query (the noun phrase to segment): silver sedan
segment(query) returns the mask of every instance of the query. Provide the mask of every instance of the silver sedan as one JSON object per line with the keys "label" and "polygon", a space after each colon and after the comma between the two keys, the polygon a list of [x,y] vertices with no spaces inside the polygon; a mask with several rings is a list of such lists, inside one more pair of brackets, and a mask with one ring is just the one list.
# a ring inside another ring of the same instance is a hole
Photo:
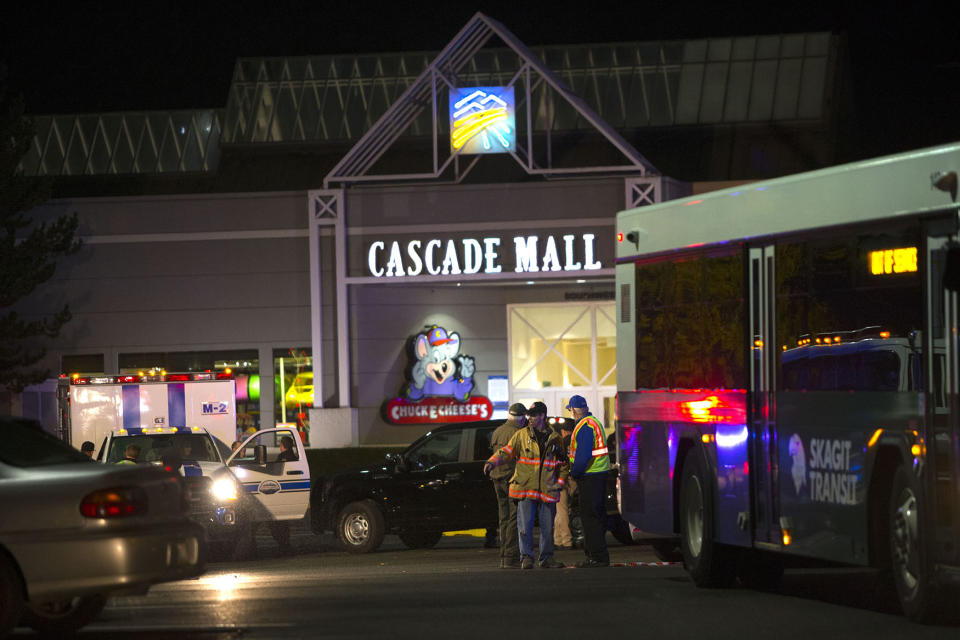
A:
{"label": "silver sedan", "polygon": [[43,431],[39,424],[20,419],[0,417],[0,600],[0,637],[20,623],[48,635],[68,635],[99,615],[109,595],[145,593],[152,584],[192,577],[204,572],[207,548],[202,528],[186,519],[182,483],[177,475],[153,465],[101,465]]}

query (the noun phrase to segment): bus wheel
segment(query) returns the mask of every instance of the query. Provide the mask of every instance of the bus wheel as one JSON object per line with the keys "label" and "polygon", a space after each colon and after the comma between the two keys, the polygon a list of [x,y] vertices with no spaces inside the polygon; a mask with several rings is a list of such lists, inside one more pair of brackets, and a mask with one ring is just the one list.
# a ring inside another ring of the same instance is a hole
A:
{"label": "bus wheel", "polygon": [[696,452],[691,452],[685,460],[681,481],[680,510],[681,548],[685,567],[695,584],[700,587],[720,587],[729,586],[735,577],[735,559],[731,550],[715,542],[714,537],[714,513],[713,498],[709,490],[710,485]]}
{"label": "bus wheel", "polygon": [[900,465],[894,475],[890,496],[888,526],[892,576],[900,604],[906,616],[919,622],[929,622],[937,615],[939,602],[937,589],[932,578],[930,567],[924,560],[921,549],[922,543],[921,533],[923,512],[917,480],[907,467]]}

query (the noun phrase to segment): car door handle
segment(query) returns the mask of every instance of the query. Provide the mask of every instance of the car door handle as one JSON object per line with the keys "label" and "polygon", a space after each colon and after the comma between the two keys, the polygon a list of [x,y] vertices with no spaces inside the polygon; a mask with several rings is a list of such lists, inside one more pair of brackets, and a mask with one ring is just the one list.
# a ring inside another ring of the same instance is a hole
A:
{"label": "car door handle", "polygon": [[295,470],[297,471],[287,471],[286,474],[289,475],[302,475],[304,471],[300,470]]}

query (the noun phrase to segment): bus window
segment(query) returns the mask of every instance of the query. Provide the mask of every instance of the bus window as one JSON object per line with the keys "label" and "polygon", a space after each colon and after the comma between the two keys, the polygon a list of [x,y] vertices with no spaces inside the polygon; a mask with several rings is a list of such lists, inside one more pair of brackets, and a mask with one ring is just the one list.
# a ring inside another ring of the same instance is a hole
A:
{"label": "bus window", "polygon": [[637,388],[745,388],[747,376],[744,363],[745,341],[742,328],[745,321],[743,255],[739,250],[733,254],[694,257],[686,260],[637,265],[636,279],[636,341],[637,345],[636,376]]}
{"label": "bus window", "polygon": [[879,272],[871,262],[871,256],[886,248],[918,246],[919,230],[915,227],[906,227],[876,234],[860,233],[781,243],[776,248],[777,301],[776,334],[780,345],[780,367],[777,386],[780,391],[819,390],[906,391],[923,383],[909,359],[919,353],[918,329],[923,326],[921,280],[917,271]]}

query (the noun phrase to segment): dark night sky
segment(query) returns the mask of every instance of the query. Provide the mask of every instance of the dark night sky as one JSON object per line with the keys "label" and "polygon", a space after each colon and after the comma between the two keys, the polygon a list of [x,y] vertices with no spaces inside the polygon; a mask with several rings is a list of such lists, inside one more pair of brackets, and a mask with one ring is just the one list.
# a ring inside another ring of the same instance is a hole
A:
{"label": "dark night sky", "polygon": [[0,60],[7,62],[10,86],[24,94],[29,114],[224,107],[236,57],[425,50],[442,48],[478,9],[498,20],[528,45],[653,40],[825,30],[847,35],[857,121],[865,144],[881,153],[960,139],[960,48],[956,15],[944,15],[933,2],[901,3],[888,1],[815,3],[737,2],[572,2],[490,1],[471,5],[448,2],[375,2],[356,0],[302,2],[235,0],[228,2],[24,2],[6,5],[0,12]]}

